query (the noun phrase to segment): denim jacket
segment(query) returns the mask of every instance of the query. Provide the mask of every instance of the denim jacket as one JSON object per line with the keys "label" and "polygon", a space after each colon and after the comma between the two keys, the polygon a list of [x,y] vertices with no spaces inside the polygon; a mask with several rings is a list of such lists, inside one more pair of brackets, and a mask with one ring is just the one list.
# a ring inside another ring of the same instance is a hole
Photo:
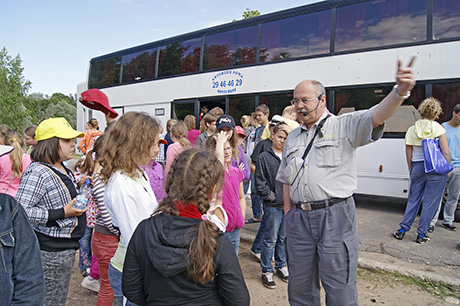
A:
{"label": "denim jacket", "polygon": [[0,194],[0,298],[0,306],[13,305],[43,305],[44,292],[45,286],[40,252],[37,239],[34,233],[22,206],[16,202],[14,198],[6,194]]}

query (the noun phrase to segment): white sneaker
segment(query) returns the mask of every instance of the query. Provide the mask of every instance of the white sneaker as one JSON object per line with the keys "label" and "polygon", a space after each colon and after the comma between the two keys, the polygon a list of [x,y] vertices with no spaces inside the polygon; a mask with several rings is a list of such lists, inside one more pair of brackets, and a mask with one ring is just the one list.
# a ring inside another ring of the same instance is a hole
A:
{"label": "white sneaker", "polygon": [[276,272],[281,279],[285,282],[288,282],[289,278],[289,272],[287,266],[284,266],[284,267],[277,269],[276,268]]}
{"label": "white sneaker", "polygon": [[84,278],[81,284],[81,286],[87,289],[91,290],[95,292],[99,292],[100,287],[100,283],[99,279],[96,279],[90,276],[88,276]]}
{"label": "white sneaker", "polygon": [[250,249],[250,253],[256,258],[257,258],[257,259],[260,263],[260,258],[261,254],[260,253],[256,253],[251,250]]}

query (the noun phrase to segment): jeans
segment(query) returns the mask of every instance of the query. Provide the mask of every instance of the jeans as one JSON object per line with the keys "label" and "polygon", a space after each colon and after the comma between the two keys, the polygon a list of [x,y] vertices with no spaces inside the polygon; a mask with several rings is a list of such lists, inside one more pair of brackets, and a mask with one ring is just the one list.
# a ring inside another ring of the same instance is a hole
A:
{"label": "jeans", "polygon": [[226,231],[225,234],[230,240],[233,246],[237,256],[238,256],[239,247],[240,239],[240,230],[241,229],[237,228],[231,232]]}
{"label": "jeans", "polygon": [[[460,195],[460,168],[455,168],[448,174],[447,195],[447,199],[444,207],[443,218],[443,224],[447,224],[452,225],[455,215],[455,211],[457,207],[458,199]],[[433,226],[436,224],[440,212],[441,202],[437,211],[430,225]]]}
{"label": "jeans", "polygon": [[124,299],[125,299],[122,293],[122,272],[119,271],[110,264],[109,265],[108,271],[108,275],[110,282],[110,284],[113,290],[115,298],[116,298],[117,306],[124,306],[122,305],[130,306],[137,305],[127,300],[126,299],[126,304],[123,304]]}
{"label": "jeans", "polygon": [[85,269],[90,268],[92,255],[91,245],[91,241],[93,230],[93,229],[87,226],[86,227],[85,233],[84,235],[79,241],[80,245],[79,252],[79,268],[81,269]]}
{"label": "jeans", "polygon": [[264,236],[265,228],[265,221],[263,217],[261,222],[257,233],[252,245],[251,250],[253,252],[258,254],[261,253],[262,244]]}
{"label": "jeans", "polygon": [[285,238],[286,234],[285,230],[284,211],[281,209],[265,205],[264,208],[264,214],[263,219],[265,223],[265,229],[263,237],[263,241],[261,251],[261,260],[260,260],[262,272],[274,272],[272,264],[273,252],[274,250],[275,260],[275,269],[281,268],[286,266],[286,259]]}
{"label": "jeans", "polygon": [[100,281],[100,288],[96,302],[96,306],[111,306],[113,300],[114,294],[109,282],[108,272],[110,260],[113,256],[118,246],[118,237],[114,235],[107,235],[94,231],[92,242],[92,248],[95,255],[96,255],[99,267]]}
{"label": "jeans", "polygon": [[447,183],[448,175],[429,174],[425,173],[424,162],[413,162],[410,172],[410,188],[408,200],[403,220],[399,225],[407,232],[409,231],[418,211],[423,197],[423,203],[422,210],[417,231],[418,234],[426,234],[430,225],[430,223],[435,213],[439,206],[446,183]]}

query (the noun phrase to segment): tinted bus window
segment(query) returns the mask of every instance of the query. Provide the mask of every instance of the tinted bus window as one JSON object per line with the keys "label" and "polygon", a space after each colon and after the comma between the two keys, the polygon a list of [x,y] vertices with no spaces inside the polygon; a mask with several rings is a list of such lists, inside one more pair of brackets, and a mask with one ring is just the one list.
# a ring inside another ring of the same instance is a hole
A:
{"label": "tinted bus window", "polygon": [[455,37],[460,37],[460,1],[456,0],[435,0],[433,10],[433,31],[434,39],[450,38]]}
{"label": "tinted bus window", "polygon": [[205,37],[205,46],[204,69],[211,69],[222,68],[247,64],[251,64],[256,62],[257,42],[257,25],[245,28],[239,29],[211,35]]}
{"label": "tinted bus window", "polygon": [[443,112],[440,116],[438,121],[442,123],[451,119],[454,106],[460,103],[458,98],[460,95],[460,82],[453,82],[451,83],[447,83],[433,84],[432,89],[432,96],[440,101],[443,109]]}
{"label": "tinted bus window", "polygon": [[413,0],[375,0],[337,8],[336,25],[335,51],[342,51],[383,46],[406,43],[426,41],[427,1]]}
{"label": "tinted bus window", "polygon": [[166,46],[160,47],[159,62],[158,77],[165,76],[180,74],[181,70],[181,42],[175,42]]}
{"label": "tinted bus window", "polygon": [[152,79],[155,77],[156,58],[157,54],[157,49],[153,49],[122,56],[122,63],[123,67],[122,74],[122,83],[129,83],[143,80]]}
{"label": "tinted bus window", "polygon": [[194,39],[188,40],[181,43],[181,73],[186,73],[199,71],[200,57],[202,41],[202,38],[196,38]]}
{"label": "tinted bus window", "polygon": [[232,116],[234,118],[236,125],[240,125],[241,127],[241,123],[240,120],[243,115],[251,115],[255,108],[255,96],[231,96],[229,99],[229,107],[228,114]]}
{"label": "tinted bus window", "polygon": [[292,92],[290,93],[281,94],[261,95],[259,99],[259,104],[265,104],[269,107],[270,111],[270,117],[269,115],[270,120],[274,115],[282,115],[284,108],[291,105],[290,102],[291,101],[293,97]]}
{"label": "tinted bus window", "polygon": [[325,12],[313,13],[265,23],[262,26],[262,35],[260,51],[260,62],[266,62],[283,59],[300,57],[324,53],[328,53],[330,49],[330,37],[331,11],[323,11]]}
{"label": "tinted bus window", "polygon": [[102,60],[96,62],[92,62],[91,65],[88,85],[90,89],[91,88],[98,88],[110,86],[120,83],[120,73],[121,57],[116,57]]}
{"label": "tinted bus window", "polygon": [[[380,86],[378,87],[359,88],[349,89],[335,90],[335,107],[334,114],[341,115],[349,112],[368,109],[377,104],[392,90],[393,86]],[[424,98],[425,86],[423,85],[417,85],[411,92],[411,96],[400,107],[395,114],[386,121],[384,129],[385,136],[398,136],[402,137],[410,126],[414,124],[416,120],[421,117],[416,109]]]}

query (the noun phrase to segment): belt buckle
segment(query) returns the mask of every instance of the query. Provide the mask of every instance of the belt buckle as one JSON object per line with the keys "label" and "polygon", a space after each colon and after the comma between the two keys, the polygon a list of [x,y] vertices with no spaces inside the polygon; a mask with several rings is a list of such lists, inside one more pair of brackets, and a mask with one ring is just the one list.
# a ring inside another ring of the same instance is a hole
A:
{"label": "belt buckle", "polygon": [[304,210],[308,211],[312,210],[311,205],[310,203],[302,203],[300,206],[302,210]]}

